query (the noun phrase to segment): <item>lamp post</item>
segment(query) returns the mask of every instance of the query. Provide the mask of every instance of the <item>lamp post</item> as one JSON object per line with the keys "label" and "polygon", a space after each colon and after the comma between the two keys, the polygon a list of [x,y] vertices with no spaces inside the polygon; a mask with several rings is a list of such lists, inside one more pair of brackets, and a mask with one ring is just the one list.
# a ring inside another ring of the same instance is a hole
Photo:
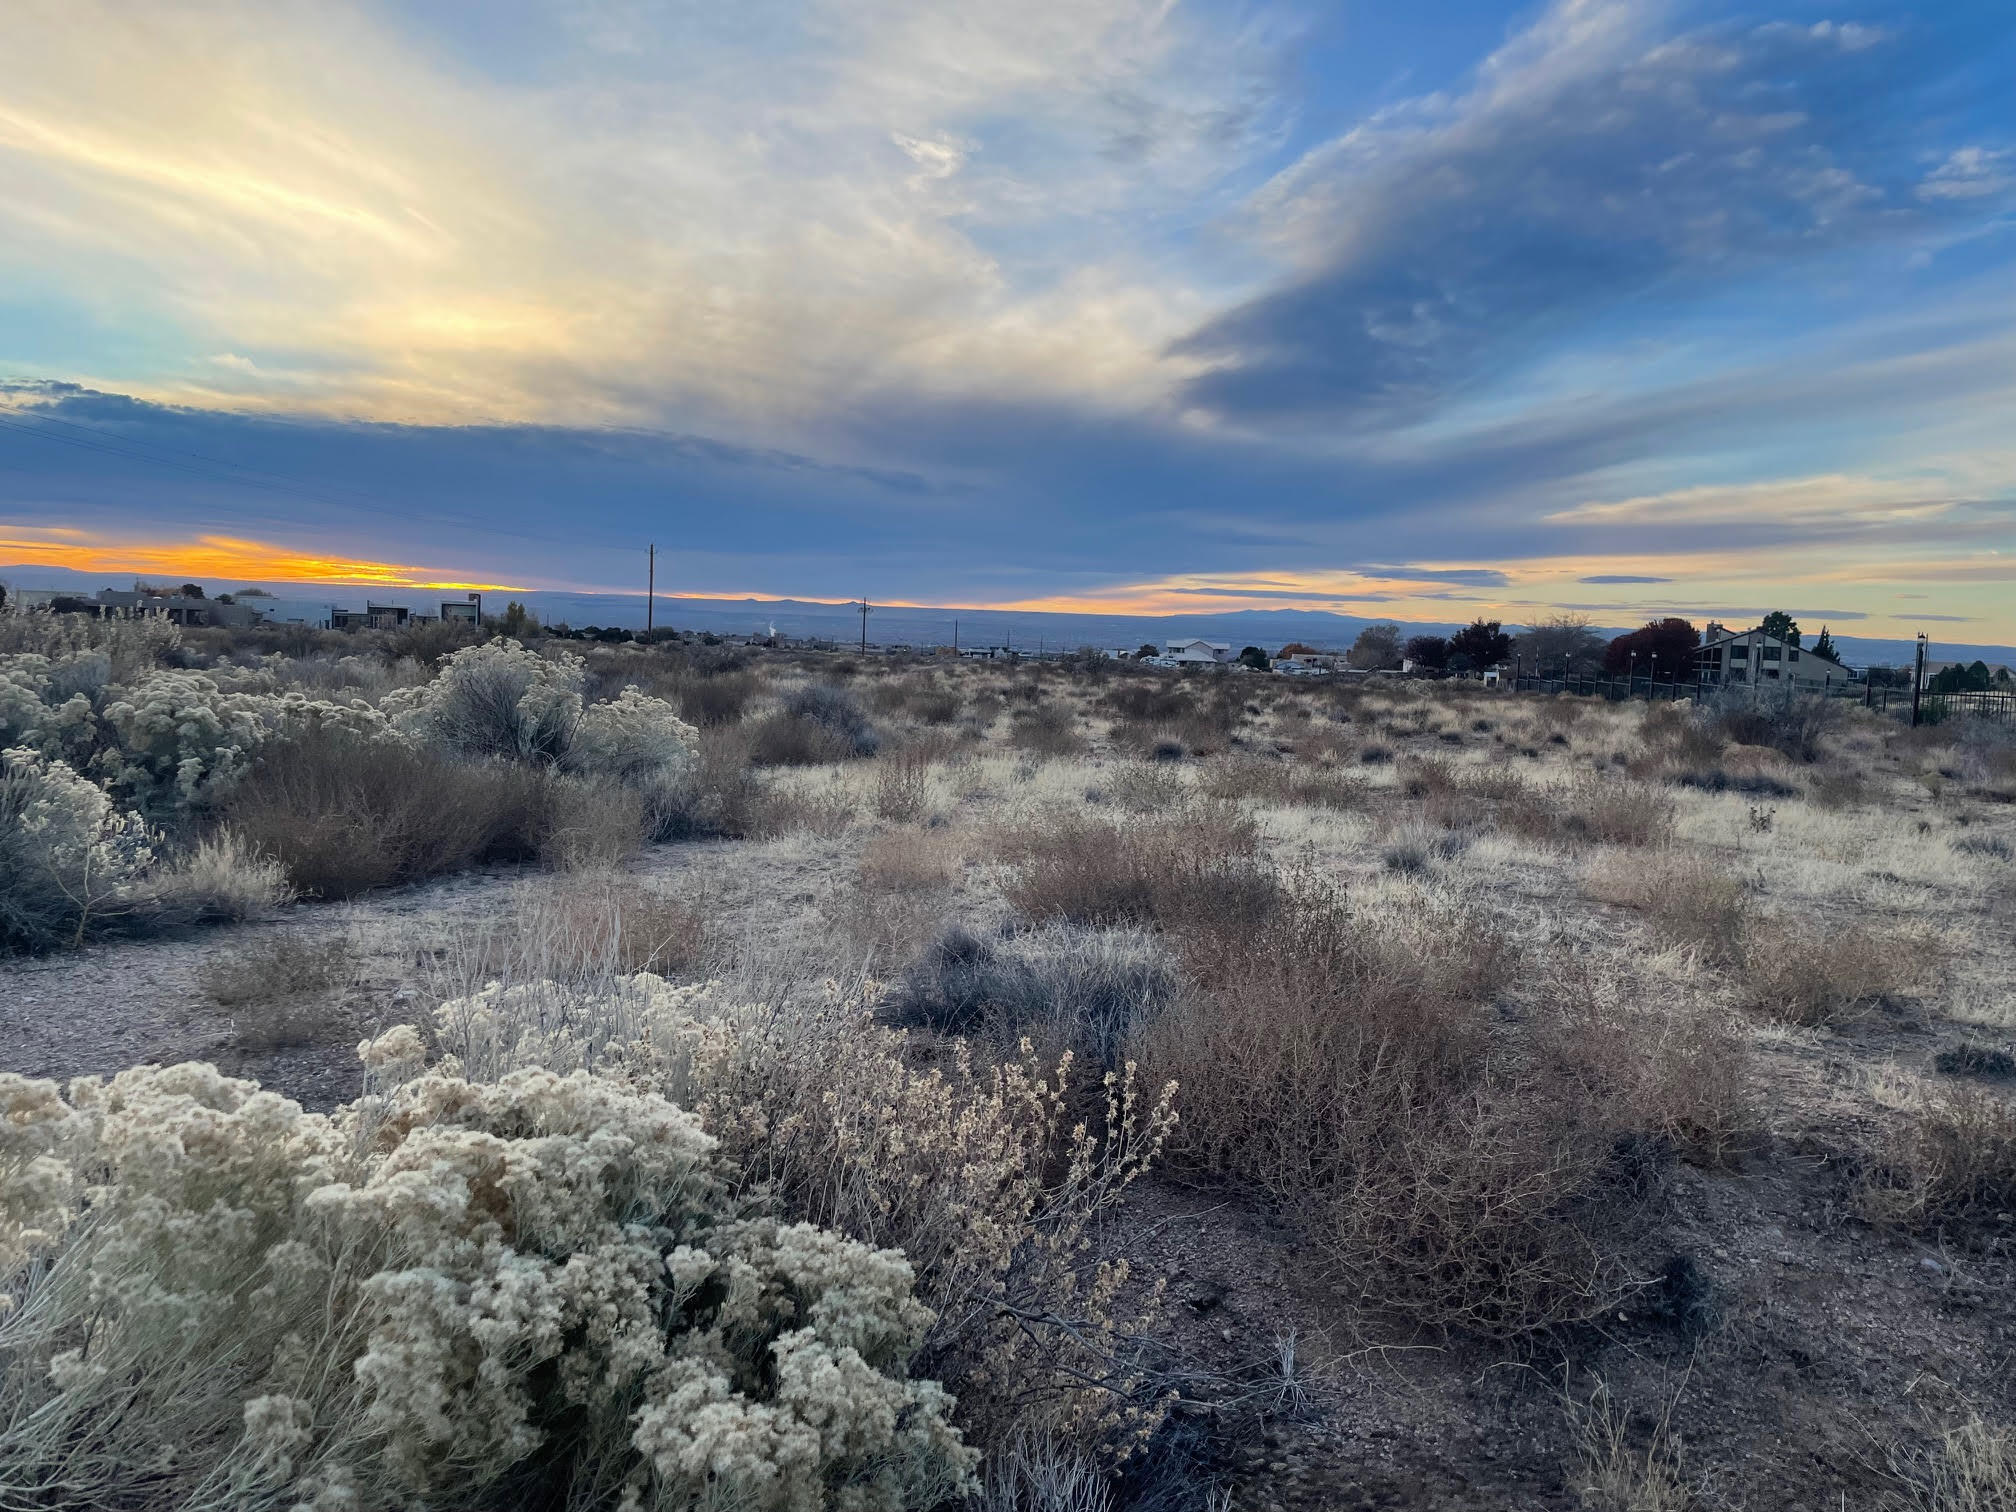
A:
{"label": "lamp post", "polygon": [[1627,696],[1635,696],[1635,662],[1637,654],[1635,649],[1628,652],[1627,673]]}

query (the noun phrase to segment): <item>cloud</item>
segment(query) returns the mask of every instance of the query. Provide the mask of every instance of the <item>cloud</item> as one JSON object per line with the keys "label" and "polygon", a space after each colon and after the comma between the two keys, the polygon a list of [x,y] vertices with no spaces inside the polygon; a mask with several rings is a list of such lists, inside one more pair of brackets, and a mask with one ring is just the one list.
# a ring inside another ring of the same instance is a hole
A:
{"label": "cloud", "polygon": [[1600,585],[1660,584],[1669,583],[1675,580],[1669,577],[1623,574],[1600,574],[1578,577],[1576,581],[1583,584]]}
{"label": "cloud", "polygon": [[1928,200],[1972,200],[2005,195],[2016,183],[2016,173],[2011,166],[2012,154],[2006,150],[1992,150],[1978,145],[1953,150],[1917,187],[1918,197]]}
{"label": "cloud", "polygon": [[[1656,288],[1667,298],[1852,245],[1921,229],[1937,198],[1911,193],[1912,163],[1891,145],[1915,109],[1912,93],[1936,65],[1867,27],[1775,24],[1673,32],[1667,7],[1642,0],[1556,0],[1538,21],[1485,61],[1462,92],[1422,96],[1382,112],[1305,155],[1253,200],[1252,230],[1291,270],[1286,283],[1205,323],[1173,350],[1214,365],[1187,386],[1190,403],[1249,424],[1322,416],[1368,424],[1416,418],[1590,320]],[[2002,189],[1963,152],[1927,182],[1982,187],[1976,210]]]}

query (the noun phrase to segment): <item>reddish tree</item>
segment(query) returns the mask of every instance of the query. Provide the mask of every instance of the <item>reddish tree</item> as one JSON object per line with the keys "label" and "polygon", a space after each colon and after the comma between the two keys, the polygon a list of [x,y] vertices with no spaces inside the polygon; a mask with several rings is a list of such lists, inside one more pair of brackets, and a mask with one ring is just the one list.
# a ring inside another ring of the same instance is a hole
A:
{"label": "reddish tree", "polygon": [[1700,643],[1700,635],[1690,621],[1670,617],[1648,623],[1642,628],[1611,640],[1606,650],[1604,664],[1606,672],[1614,674],[1633,672],[1650,675],[1654,672],[1663,680],[1692,678],[1694,654]]}

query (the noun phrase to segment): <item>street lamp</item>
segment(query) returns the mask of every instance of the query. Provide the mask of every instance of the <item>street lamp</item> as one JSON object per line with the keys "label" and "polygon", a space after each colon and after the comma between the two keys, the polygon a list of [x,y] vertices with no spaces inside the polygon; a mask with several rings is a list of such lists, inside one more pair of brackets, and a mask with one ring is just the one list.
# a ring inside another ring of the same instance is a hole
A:
{"label": "street lamp", "polygon": [[1627,687],[1629,695],[1635,695],[1635,662],[1637,653],[1634,649],[1628,653],[1627,676]]}
{"label": "street lamp", "polygon": [[1657,655],[1655,651],[1649,653],[1648,688],[1648,700],[1656,697],[1656,667]]}

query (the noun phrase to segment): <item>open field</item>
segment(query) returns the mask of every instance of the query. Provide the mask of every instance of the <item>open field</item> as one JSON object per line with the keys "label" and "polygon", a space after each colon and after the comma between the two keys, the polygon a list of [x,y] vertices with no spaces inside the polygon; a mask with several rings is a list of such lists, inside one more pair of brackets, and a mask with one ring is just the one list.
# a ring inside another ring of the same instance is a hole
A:
{"label": "open field", "polygon": [[[742,1222],[815,1224],[871,1250],[902,1249],[847,1401],[903,1401],[882,1427],[832,1428],[794,1500],[727,1450],[688,1446],[676,1419],[701,1409],[651,1379],[626,1386],[612,1422],[656,1424],[627,1448],[548,1403],[536,1361],[560,1357],[513,1335],[516,1396],[446,1413],[433,1440],[386,1426],[385,1402],[405,1402],[363,1366],[259,1441],[249,1400],[307,1403],[292,1343],[253,1339],[190,1375],[218,1397],[167,1422],[129,1399],[106,1418],[90,1337],[120,1334],[57,1283],[108,1273],[113,1219],[52,1218],[21,1196],[37,1159],[128,1118],[197,1150],[247,1094],[136,1084],[125,1102],[7,1083],[0,1256],[21,1265],[0,1325],[0,1505],[336,1505],[354,1463],[523,1465],[518,1478],[434,1484],[437,1505],[1101,1508],[1925,1508],[2016,1506],[2016,739],[1966,721],[1915,731],[1841,705],[1760,710],[1500,695],[1469,683],[1291,681],[1094,663],[965,664],[668,642],[573,647],[482,665],[455,641],[0,629],[0,715],[18,758],[4,918],[19,953],[0,960],[0,1066],[22,1078],[108,1077],[133,1064],[202,1060],[382,1140],[387,1108],[489,1108],[531,1065],[581,1075],[617,1111],[566,1136],[585,1140],[663,1096],[715,1140],[701,1216],[677,1255]],[[270,1280],[274,1235],[301,1219],[282,1197],[252,1250],[191,1218],[175,1242],[237,1255],[239,1305]],[[783,1419],[767,1354],[696,1323],[739,1405],[746,1397]],[[114,811],[94,816],[88,868],[32,821],[86,777]],[[153,1433],[226,1446],[210,1481],[141,1468]],[[557,1113],[482,1112],[484,1138],[555,1138]],[[469,1439],[472,1423],[520,1411],[529,1435],[509,1453]],[[358,1333],[397,1334],[386,1283],[361,1285]],[[394,1482],[361,1478],[353,1505],[398,1505]],[[587,1239],[543,1239],[554,1277]],[[80,1181],[139,1157],[76,1156]],[[41,1425],[74,1392],[68,1439]]]}

